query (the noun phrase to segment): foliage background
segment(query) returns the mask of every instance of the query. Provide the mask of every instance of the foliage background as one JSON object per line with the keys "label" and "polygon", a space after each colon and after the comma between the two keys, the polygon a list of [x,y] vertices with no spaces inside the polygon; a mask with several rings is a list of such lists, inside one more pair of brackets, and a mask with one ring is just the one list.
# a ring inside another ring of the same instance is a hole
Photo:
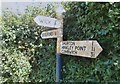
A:
{"label": "foliage background", "polygon": [[[106,81],[113,82],[120,81],[120,3],[97,3],[91,2],[87,3],[83,2],[70,2],[63,5],[66,10],[66,12],[64,20],[64,40],[97,40],[103,48],[103,52],[95,59],[86,58],[66,55],[62,55],[63,63],[63,72],[62,70],[63,78],[63,82],[108,82]],[[54,7],[52,5],[48,5],[45,9],[36,8],[32,7],[28,7],[25,14],[19,15],[17,15],[11,12],[4,12],[2,18],[2,31],[1,35],[2,41],[1,51],[5,51],[2,54],[3,71],[5,75],[4,76],[2,72],[3,79],[2,77],[2,81],[10,82],[14,82],[14,81],[13,77],[9,78],[11,72],[7,72],[4,68],[5,66],[10,64],[9,60],[6,60],[14,56],[17,60],[21,59],[21,56],[24,56],[26,60],[22,60],[28,65],[26,65],[27,69],[24,69],[22,74],[26,79],[24,80],[17,74],[18,81],[23,82],[21,81],[28,82],[26,81],[37,82],[55,82],[56,62],[55,54],[56,48],[56,39],[52,39],[42,40],[40,36],[41,32],[47,29],[39,26],[33,21],[33,17],[34,18],[38,15],[50,16],[56,18],[56,15],[54,11]],[[7,51],[11,52],[11,50],[15,50],[15,52],[12,51],[12,52],[4,61],[3,57],[5,53],[7,56]],[[15,67],[21,66],[20,64],[16,65],[12,64]],[[19,69],[23,70],[23,67],[19,68]],[[19,71],[17,68],[16,71]],[[9,69],[12,70],[13,68]],[[3,62],[6,61],[6,63]]]}

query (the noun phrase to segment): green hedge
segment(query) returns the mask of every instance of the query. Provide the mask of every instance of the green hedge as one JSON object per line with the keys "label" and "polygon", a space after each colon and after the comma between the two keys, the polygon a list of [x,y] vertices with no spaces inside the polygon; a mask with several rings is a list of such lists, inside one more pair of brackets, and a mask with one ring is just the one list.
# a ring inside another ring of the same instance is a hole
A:
{"label": "green hedge", "polygon": [[17,49],[2,49],[1,54],[2,57],[1,58],[2,62],[1,67],[2,65],[1,72],[2,76],[0,78],[0,83],[4,83],[5,82],[9,84],[9,83],[18,82],[28,82],[29,80],[29,75],[31,71],[31,66],[28,59],[27,59],[25,55],[22,55],[24,54],[18,51],[15,50]]}
{"label": "green hedge", "polygon": [[[27,59],[26,63],[28,62],[32,65],[28,66],[28,65],[25,67],[29,70],[29,68],[27,68],[28,67],[32,66],[30,69],[31,70],[29,74],[25,77],[27,78],[29,75],[29,81],[34,82],[38,82],[42,80],[46,81],[51,81],[55,80],[55,62],[54,56],[55,50],[55,40],[42,40],[40,36],[41,32],[49,28],[44,28],[39,26],[35,23],[33,19],[37,16],[39,15],[43,15],[47,16],[51,15],[51,17],[55,17],[55,14],[53,10],[51,5],[48,5],[46,9],[36,8],[32,7],[28,7],[25,14],[17,15],[9,11],[4,11],[3,13],[1,25],[2,25],[2,32],[1,34],[2,40],[1,40],[3,44],[2,45],[1,51],[4,49],[8,49],[9,52],[11,52],[10,58],[15,53],[9,50],[16,49],[17,52],[21,52],[25,57]],[[20,56],[22,54],[17,53],[14,55],[19,55],[14,58],[17,60],[19,60],[19,58],[17,59],[16,57]],[[18,81],[11,78],[10,77],[8,81],[5,82],[9,82],[10,79],[12,81],[10,82]],[[19,79],[21,80],[24,79],[17,76],[15,77]],[[15,67],[21,67],[21,65],[15,65]],[[4,68],[6,65],[8,64],[4,64]],[[51,75],[52,72],[54,75]],[[8,56],[7,56],[8,58],[10,57]],[[7,60],[6,60],[6,61],[10,62]],[[5,53],[7,53],[6,51]],[[52,65],[52,69],[51,67]],[[49,74],[49,78],[48,76]],[[7,77],[6,79],[8,79]],[[22,60],[21,61],[22,63]],[[45,66],[47,67],[44,67]],[[24,72],[23,73],[24,75]]]}
{"label": "green hedge", "polygon": [[96,40],[99,42],[103,49],[103,52],[95,59],[90,59],[81,57],[63,56],[64,63],[63,74],[64,81],[69,81],[73,82],[80,81],[87,81],[85,82],[91,81],[102,82],[106,81],[110,81],[114,82],[116,81],[120,81],[120,38],[120,3],[82,3],[74,2],[67,5],[67,8],[68,10],[65,17],[64,30],[64,40]]}
{"label": "green hedge", "polygon": [[[63,69],[62,73],[63,77],[63,82],[99,82],[112,81],[110,82],[120,81],[120,49],[120,32],[119,34],[120,28],[120,3],[95,3],[91,2],[87,3],[83,2],[71,2],[64,4],[66,11],[66,12],[64,20],[64,40],[96,40],[99,42],[103,49],[103,52],[95,59],[65,55],[62,55],[63,61]],[[17,52],[18,51],[21,52],[25,58],[29,59],[29,61],[32,67],[30,68],[32,69],[29,75],[29,81],[36,82],[55,82],[56,62],[55,54],[56,52],[56,39],[52,39],[42,40],[40,36],[41,32],[47,29],[48,28],[41,27],[36,24],[33,20],[37,15],[43,15],[47,16],[56,17],[56,15],[54,11],[54,9],[51,5],[47,5],[46,9],[30,7],[27,9],[25,14],[20,15],[16,15],[10,12],[6,12],[4,13],[2,19],[3,19],[2,26],[3,24],[2,31],[2,39],[4,48],[8,48],[11,49],[15,48]]]}

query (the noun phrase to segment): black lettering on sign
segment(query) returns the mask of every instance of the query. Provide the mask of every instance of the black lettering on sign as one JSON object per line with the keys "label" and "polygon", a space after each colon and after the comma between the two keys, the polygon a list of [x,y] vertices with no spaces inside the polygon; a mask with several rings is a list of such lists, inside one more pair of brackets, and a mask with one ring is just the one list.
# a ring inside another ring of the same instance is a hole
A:
{"label": "black lettering on sign", "polygon": [[48,24],[52,21],[46,20],[45,23]]}
{"label": "black lettering on sign", "polygon": [[48,33],[43,33],[42,36],[44,37],[49,36],[53,36],[53,32],[46,32]]}
{"label": "black lettering on sign", "polygon": [[74,46],[70,46],[71,48],[72,51],[74,47]]}
{"label": "black lettering on sign", "polygon": [[74,51],[64,50],[61,52],[68,54],[77,54],[77,51]]}
{"label": "black lettering on sign", "polygon": [[48,24],[52,22],[48,20],[43,20],[39,19],[40,23],[43,23]]}
{"label": "black lettering on sign", "polygon": [[63,42],[63,45],[69,45],[70,46],[75,45],[75,42]]}
{"label": "black lettering on sign", "polygon": [[53,32],[49,32],[48,35],[49,36],[53,36]]}
{"label": "black lettering on sign", "polygon": [[86,50],[86,46],[75,46],[75,50],[85,51]]}
{"label": "black lettering on sign", "polygon": [[67,46],[62,46],[62,49],[67,49]]}
{"label": "black lettering on sign", "polygon": [[70,50],[74,50],[73,49],[74,46],[62,46],[62,49]]}
{"label": "black lettering on sign", "polygon": [[54,24],[55,26],[57,22],[57,19]]}
{"label": "black lettering on sign", "polygon": [[85,52],[86,49],[86,46],[83,46]]}
{"label": "black lettering on sign", "polygon": [[77,54],[77,51],[71,51],[72,54]]}
{"label": "black lettering on sign", "polygon": [[39,19],[40,22],[43,23],[43,20]]}
{"label": "black lettering on sign", "polygon": [[92,46],[91,57],[94,57],[95,55],[95,48],[93,44],[93,43],[92,41]]}

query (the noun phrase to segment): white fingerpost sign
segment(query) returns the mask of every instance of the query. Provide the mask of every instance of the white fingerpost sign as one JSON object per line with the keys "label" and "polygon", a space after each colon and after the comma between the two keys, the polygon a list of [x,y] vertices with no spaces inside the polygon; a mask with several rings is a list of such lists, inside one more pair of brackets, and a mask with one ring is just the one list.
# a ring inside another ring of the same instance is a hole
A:
{"label": "white fingerpost sign", "polygon": [[61,22],[58,20],[54,18],[43,16],[38,16],[34,18],[34,20],[38,25],[47,27],[56,28],[60,28],[61,26]]}

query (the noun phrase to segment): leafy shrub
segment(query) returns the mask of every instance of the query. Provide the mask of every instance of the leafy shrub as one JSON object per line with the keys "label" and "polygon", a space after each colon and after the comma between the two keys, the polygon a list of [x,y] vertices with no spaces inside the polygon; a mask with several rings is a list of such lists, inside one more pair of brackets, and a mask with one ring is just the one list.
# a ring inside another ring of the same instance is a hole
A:
{"label": "leafy shrub", "polygon": [[95,59],[84,58],[78,57],[68,56],[70,57],[63,57],[64,62],[63,73],[63,80],[67,82],[69,81],[74,82],[76,81],[81,82],[79,81],[84,82],[92,81],[101,82],[110,81],[114,82],[116,81],[120,81],[120,75],[118,75],[120,70],[120,62],[119,64],[120,58],[120,52],[119,54],[120,48],[120,32],[119,34],[120,28],[120,19],[119,14],[120,16],[120,11],[119,6],[120,8],[120,3],[97,3],[91,2],[87,3],[81,2],[71,2],[73,3],[68,3],[65,7],[67,11],[66,14],[64,22],[64,40],[74,40],[72,41],[79,40],[96,40],[99,42],[103,49],[102,53]]}
{"label": "leafy shrub", "polygon": [[31,71],[31,66],[28,59],[23,55],[24,54],[18,51],[15,50],[17,49],[5,49],[3,50],[2,48],[1,54],[2,58],[1,56],[2,64],[2,70],[1,68],[2,72],[1,70],[2,77],[0,77],[0,81],[1,83],[6,82],[10,83],[15,82],[25,82],[29,81],[28,78]]}
{"label": "leafy shrub", "polygon": [[[3,46],[6,48],[15,48],[16,50],[22,52],[26,59],[27,57],[32,67],[31,68],[32,70],[29,77],[30,79],[29,81],[35,82],[44,81],[49,80],[47,81],[55,80],[55,77],[53,77],[55,74],[55,62],[52,61],[55,61],[54,56],[53,56],[55,52],[55,40],[42,40],[40,36],[41,32],[48,28],[41,27],[36,24],[33,19],[38,15],[44,15],[46,16],[51,15],[51,17],[55,17],[55,13],[54,12],[51,8],[49,4],[46,9],[36,8],[32,7],[28,7],[28,9],[26,9],[26,13],[25,14],[17,15],[9,11],[4,11],[2,18],[2,36]],[[49,68],[51,68],[51,70],[46,70]],[[52,72],[53,76],[51,74]],[[45,66],[47,67],[42,67]],[[52,66],[53,68],[50,67]]]}

